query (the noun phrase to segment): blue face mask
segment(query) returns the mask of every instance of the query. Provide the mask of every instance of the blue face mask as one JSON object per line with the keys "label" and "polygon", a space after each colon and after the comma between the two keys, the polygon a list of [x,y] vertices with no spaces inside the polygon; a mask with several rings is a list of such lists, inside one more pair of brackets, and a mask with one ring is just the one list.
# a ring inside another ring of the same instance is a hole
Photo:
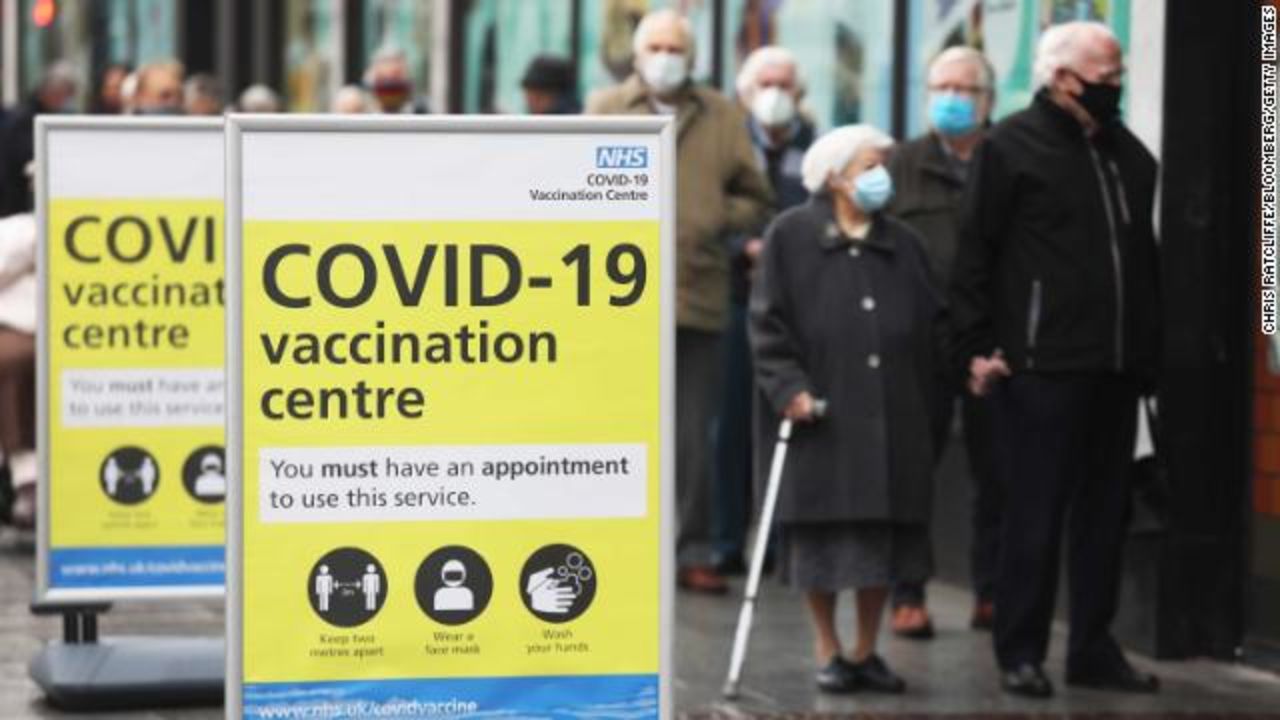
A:
{"label": "blue face mask", "polygon": [[949,93],[935,93],[931,95],[929,111],[931,125],[943,135],[952,136],[962,135],[970,132],[977,127],[976,103],[973,98],[964,95]]}
{"label": "blue face mask", "polygon": [[893,186],[891,177],[883,165],[878,165],[873,168],[863,172],[854,179],[851,200],[866,213],[873,213],[884,207],[893,196]]}

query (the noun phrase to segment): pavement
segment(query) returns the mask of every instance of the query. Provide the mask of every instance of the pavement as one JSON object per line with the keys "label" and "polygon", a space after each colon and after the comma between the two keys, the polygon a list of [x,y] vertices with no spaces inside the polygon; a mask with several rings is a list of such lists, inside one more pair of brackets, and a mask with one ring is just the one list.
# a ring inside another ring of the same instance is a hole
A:
{"label": "pavement", "polygon": [[[1280,720],[1280,676],[1244,666],[1207,660],[1160,662],[1133,655],[1136,665],[1161,676],[1165,687],[1157,696],[1134,696],[1066,688],[1061,684],[1064,629],[1056,627],[1047,669],[1058,684],[1058,694],[1050,701],[1019,700],[1000,693],[988,634],[967,629],[971,598],[963,588],[942,583],[930,584],[930,606],[938,633],[932,641],[908,641],[885,635],[879,651],[909,683],[908,693],[895,697],[864,694],[836,697],[819,694],[813,686],[812,640],[800,596],[767,581],[762,592],[739,700],[730,704],[720,698],[740,598],[741,582],[728,597],[680,595],[677,607],[675,687],[677,710],[685,718],[930,718],[942,716],[955,720],[995,717],[1050,718],[1227,718]],[[33,568],[29,542],[0,529],[0,720],[67,717],[44,702],[37,687],[27,678],[27,662],[45,642],[61,635],[60,619],[29,615]],[[218,602],[122,603],[101,618],[101,635],[217,636],[222,630],[222,610]],[[128,712],[78,714],[82,717],[157,720],[212,720],[224,717],[220,708],[175,708]],[[851,601],[842,598],[841,627],[852,628]]]}

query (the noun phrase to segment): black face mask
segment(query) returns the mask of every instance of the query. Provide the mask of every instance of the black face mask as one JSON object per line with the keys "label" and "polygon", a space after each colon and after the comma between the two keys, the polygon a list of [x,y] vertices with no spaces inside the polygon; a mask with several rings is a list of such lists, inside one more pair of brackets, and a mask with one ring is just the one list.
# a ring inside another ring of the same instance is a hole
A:
{"label": "black face mask", "polygon": [[1105,83],[1098,83],[1088,82],[1077,73],[1071,72],[1083,88],[1083,92],[1074,99],[1100,124],[1110,123],[1118,119],[1122,87]]}

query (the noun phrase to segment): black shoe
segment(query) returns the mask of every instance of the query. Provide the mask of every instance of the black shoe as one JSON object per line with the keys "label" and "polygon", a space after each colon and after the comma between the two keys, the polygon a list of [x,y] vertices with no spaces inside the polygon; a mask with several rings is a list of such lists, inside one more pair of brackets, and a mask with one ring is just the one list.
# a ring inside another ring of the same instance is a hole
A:
{"label": "black shoe", "polygon": [[1122,657],[1104,664],[1088,666],[1069,667],[1066,676],[1066,683],[1072,686],[1121,692],[1150,694],[1158,692],[1160,685],[1158,677],[1137,670]]}
{"label": "black shoe", "polygon": [[1040,666],[1028,663],[1024,663],[1012,669],[1003,671],[1001,682],[1002,689],[1007,693],[1024,697],[1042,699],[1052,697],[1054,691],[1052,683],[1044,673]]}
{"label": "black shoe", "polygon": [[725,553],[718,557],[713,566],[716,572],[724,576],[740,576],[745,574],[747,570],[747,566],[741,552]]}
{"label": "black shoe", "polygon": [[859,688],[881,693],[900,694],[906,691],[906,684],[902,678],[893,673],[881,657],[873,654],[863,661],[847,664],[854,677],[856,683]]}
{"label": "black shoe", "polygon": [[821,691],[836,694],[844,694],[851,693],[858,689],[858,684],[849,664],[838,655],[834,655],[827,665],[819,670],[816,675],[816,684]]}

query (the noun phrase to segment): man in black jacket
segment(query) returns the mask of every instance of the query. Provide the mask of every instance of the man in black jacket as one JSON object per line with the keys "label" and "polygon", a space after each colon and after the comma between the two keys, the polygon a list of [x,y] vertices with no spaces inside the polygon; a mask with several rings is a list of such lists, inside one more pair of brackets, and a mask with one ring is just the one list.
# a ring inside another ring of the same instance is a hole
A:
{"label": "man in black jacket", "polygon": [[1005,690],[1015,694],[1048,698],[1054,689],[1042,669],[1050,633],[1063,525],[1069,538],[1070,632],[1066,679],[1069,684],[1137,692],[1155,691],[1159,681],[1130,666],[1108,629],[1115,613],[1130,494],[1127,471],[1133,448],[1138,395],[1151,390],[1160,345],[1157,252],[1151,220],[1156,177],[1155,159],[1118,119],[1124,69],[1119,45],[1105,25],[1076,21],[1047,29],[1038,46],[1035,73],[1040,89],[1031,106],[996,125],[978,149],[964,205],[958,257],[952,281],[953,347],[968,370],[970,391],[994,398],[999,467],[1008,496],[1001,537],[1002,554],[996,593],[995,645]]}

